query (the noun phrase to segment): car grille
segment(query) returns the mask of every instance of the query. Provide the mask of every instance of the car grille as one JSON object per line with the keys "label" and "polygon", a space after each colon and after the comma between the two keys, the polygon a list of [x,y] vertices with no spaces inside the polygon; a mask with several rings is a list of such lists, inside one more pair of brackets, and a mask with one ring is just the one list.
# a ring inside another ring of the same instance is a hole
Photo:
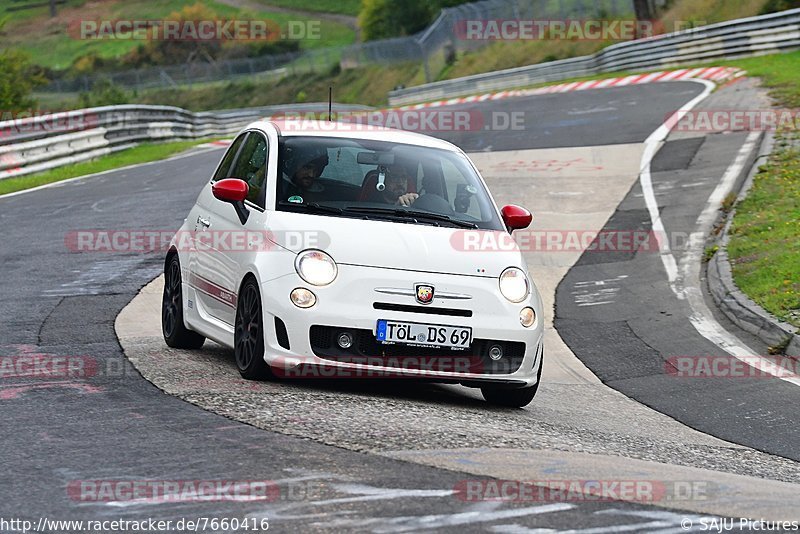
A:
{"label": "car grille", "polygon": [[[520,368],[525,352],[525,343],[499,340],[474,339],[469,348],[462,350],[442,348],[384,344],[378,342],[370,330],[328,326],[313,325],[309,332],[311,347],[315,355],[323,359],[334,361],[379,366],[447,372],[457,372],[479,374],[509,374],[515,372]],[[347,349],[340,348],[335,340],[343,332],[349,332],[353,338],[353,345]],[[496,361],[488,357],[489,348],[495,345],[499,345],[503,352],[503,357]]]}

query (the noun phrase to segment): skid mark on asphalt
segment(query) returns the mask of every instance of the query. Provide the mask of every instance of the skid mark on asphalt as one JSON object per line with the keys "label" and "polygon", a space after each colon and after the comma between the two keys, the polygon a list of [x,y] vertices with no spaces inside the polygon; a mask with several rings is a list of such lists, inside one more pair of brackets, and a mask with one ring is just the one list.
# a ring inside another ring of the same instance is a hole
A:
{"label": "skid mark on asphalt", "polygon": [[577,158],[570,160],[555,159],[547,160],[521,160],[501,162],[490,166],[488,172],[501,174],[505,172],[510,172],[514,173],[521,172],[559,172],[568,171],[582,173],[587,173],[605,170],[604,166],[593,163],[582,158]]}
{"label": "skid mark on asphalt", "polygon": [[74,280],[60,284],[57,288],[46,289],[41,292],[46,296],[62,296],[95,295],[103,293],[106,288],[121,278],[127,277],[128,273],[135,271],[142,262],[141,255],[129,257],[116,257],[112,259],[97,261],[85,270],[77,270],[73,271],[77,276]]}

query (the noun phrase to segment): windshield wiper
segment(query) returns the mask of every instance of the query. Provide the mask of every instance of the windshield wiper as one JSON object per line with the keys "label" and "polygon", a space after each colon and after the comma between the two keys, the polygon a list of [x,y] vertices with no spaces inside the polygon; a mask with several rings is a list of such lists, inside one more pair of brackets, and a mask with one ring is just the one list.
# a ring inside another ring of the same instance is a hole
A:
{"label": "windshield wiper", "polygon": [[302,209],[306,211],[312,211],[336,214],[342,214],[343,210],[340,208],[320,204],[315,202],[309,203],[297,203],[285,201],[278,201],[279,206],[295,209]]}
{"label": "windshield wiper", "polygon": [[352,206],[344,208],[345,211],[358,213],[373,214],[385,214],[434,221],[443,221],[458,226],[468,228],[479,228],[475,223],[452,218],[446,215],[416,210],[412,210],[394,207],[390,208],[374,207],[363,207]]}

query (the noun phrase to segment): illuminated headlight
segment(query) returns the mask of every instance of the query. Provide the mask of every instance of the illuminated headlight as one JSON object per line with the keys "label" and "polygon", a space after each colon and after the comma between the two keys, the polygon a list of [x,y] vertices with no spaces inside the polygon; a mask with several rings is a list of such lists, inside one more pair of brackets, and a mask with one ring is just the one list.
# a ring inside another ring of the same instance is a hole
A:
{"label": "illuminated headlight", "polygon": [[500,276],[499,281],[500,290],[504,297],[511,302],[518,303],[524,300],[529,294],[529,286],[527,278],[523,271],[518,268],[510,267],[505,270]]}
{"label": "illuminated headlight", "polygon": [[536,315],[533,309],[529,307],[526,307],[521,310],[520,315],[520,322],[523,326],[527,328],[531,327],[534,323],[536,319]]}
{"label": "illuminated headlight", "polygon": [[300,277],[308,283],[317,286],[324,286],[333,282],[337,275],[337,266],[333,259],[327,254],[319,250],[307,250],[298,254],[295,261],[295,268]]}

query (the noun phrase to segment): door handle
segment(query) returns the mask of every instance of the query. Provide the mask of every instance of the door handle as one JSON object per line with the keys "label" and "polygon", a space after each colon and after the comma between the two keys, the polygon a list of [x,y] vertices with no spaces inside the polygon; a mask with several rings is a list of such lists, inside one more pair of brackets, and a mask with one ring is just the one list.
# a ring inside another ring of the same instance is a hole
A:
{"label": "door handle", "polygon": [[203,218],[202,216],[198,216],[197,221],[197,223],[201,225],[206,228],[208,228],[211,224],[211,222],[207,219]]}

